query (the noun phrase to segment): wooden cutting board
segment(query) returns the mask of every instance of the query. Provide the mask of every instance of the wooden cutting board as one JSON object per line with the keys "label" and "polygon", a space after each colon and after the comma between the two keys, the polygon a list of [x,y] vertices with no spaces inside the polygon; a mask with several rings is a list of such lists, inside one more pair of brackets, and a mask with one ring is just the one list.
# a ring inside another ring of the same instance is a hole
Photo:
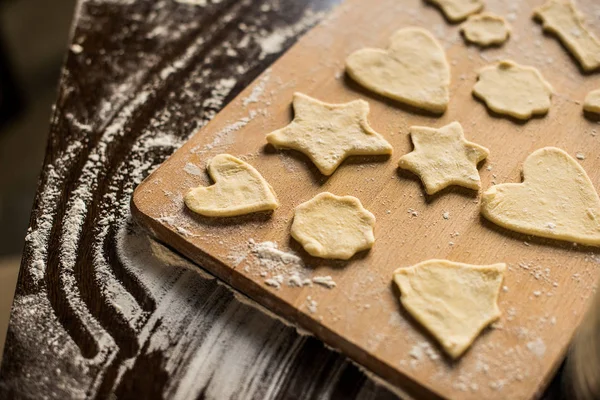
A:
{"label": "wooden cutting board", "polygon": [[[554,38],[542,34],[540,26],[531,20],[532,9],[542,1],[508,2],[488,0],[486,9],[508,17],[513,27],[512,37],[504,47],[483,51],[463,43],[456,25],[447,24],[438,10],[418,0],[348,0],[301,40],[136,189],[132,205],[134,216],[153,234],[258,303],[325,341],[395,386],[417,398],[492,399],[522,399],[534,397],[554,373],[583,314],[599,274],[600,255],[597,249],[525,236],[499,228],[480,217],[478,194],[455,187],[434,196],[426,196],[418,178],[397,168],[398,157],[413,150],[407,130],[412,125],[439,127],[456,120],[462,123],[467,138],[490,149],[490,157],[480,170],[484,189],[495,183],[520,182],[522,163],[531,152],[545,146],[557,146],[577,157],[596,185],[600,180],[600,124],[583,117],[581,103],[588,91],[600,86],[600,75],[583,75],[574,61]],[[499,302],[503,316],[493,328],[486,330],[458,363],[447,360],[429,337],[402,308],[391,279],[393,270],[435,257],[475,264],[505,263],[509,264]],[[344,60],[351,52],[364,47],[386,47],[391,33],[406,26],[420,26],[430,30],[445,47],[452,72],[451,99],[448,111],[441,117],[423,115],[365,92],[344,75]],[[296,90],[333,104],[361,98],[371,103],[370,124],[395,147],[392,157],[355,157],[348,160],[329,178],[325,177],[300,153],[277,151],[266,145],[265,134],[288,124],[292,117],[291,100]],[[288,234],[295,206],[324,191],[357,197],[377,218],[375,247],[346,262],[316,259],[307,254]],[[192,187],[211,184],[204,170],[208,159],[220,153],[230,153],[254,165],[274,188],[282,205],[272,214],[259,213],[239,218],[205,218],[188,212],[181,197]],[[556,90],[549,115],[522,123],[491,115],[471,94],[478,69],[499,59],[511,59],[521,64],[536,66]],[[330,289],[318,284],[297,288],[285,283],[294,272],[305,278],[330,275],[338,286]],[[591,19],[600,12],[594,0],[579,1],[578,6]],[[276,263],[279,256],[272,243],[284,252],[293,252],[301,258],[288,258],[289,263]],[[285,279],[280,289],[265,284],[279,274]]]}

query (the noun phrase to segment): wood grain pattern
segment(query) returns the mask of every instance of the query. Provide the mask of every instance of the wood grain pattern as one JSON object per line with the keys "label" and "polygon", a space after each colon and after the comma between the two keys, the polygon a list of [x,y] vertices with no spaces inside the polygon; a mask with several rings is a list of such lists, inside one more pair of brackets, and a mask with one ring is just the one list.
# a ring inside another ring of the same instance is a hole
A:
{"label": "wood grain pattern", "polygon": [[[407,133],[411,125],[441,126],[457,119],[463,124],[467,138],[492,150],[481,172],[484,188],[494,183],[519,181],[523,161],[534,149],[557,145],[573,155],[584,152],[582,163],[595,183],[599,180],[597,124],[583,117],[580,100],[598,84],[598,77],[582,75],[561,47],[544,36],[531,18],[535,1],[520,3],[513,24],[513,39],[504,47],[484,52],[464,45],[455,28],[440,21],[438,12],[415,0],[411,2],[347,0],[331,17],[316,27],[159,168],[134,192],[133,214],[159,238],[260,303],[302,327],[415,397],[526,399],[539,394],[559,364],[598,280],[597,249],[529,237],[504,230],[480,218],[477,193],[451,188],[433,196],[425,196],[416,178],[396,168],[396,158],[412,149]],[[509,266],[499,304],[505,315],[496,328],[487,330],[460,361],[451,363],[433,349],[430,356],[418,354],[430,339],[400,307],[390,278],[394,269],[435,257],[475,264],[507,262]],[[386,47],[390,36],[397,28],[412,25],[430,28],[442,40],[452,65],[452,100],[448,111],[441,118],[415,112],[366,93],[343,75],[343,61],[351,52],[364,47]],[[356,158],[348,161],[327,179],[309,161],[293,152],[278,152],[265,145],[265,134],[286,125],[290,119],[290,102],[296,90],[327,102],[340,103],[363,97],[371,104],[370,124],[394,145],[394,157]],[[322,191],[355,195],[377,217],[375,248],[343,263],[309,257],[288,234],[294,207]],[[182,195],[194,186],[210,184],[205,174],[191,171],[188,166],[204,166],[208,159],[222,152],[245,158],[262,173],[278,194],[282,205],[273,213],[230,219],[205,218],[191,213],[183,204]],[[492,115],[470,95],[478,69],[500,57],[537,67],[556,90],[549,115],[524,123]],[[333,290],[310,287],[269,287],[267,279],[286,273],[280,270],[272,271],[254,258],[253,243],[274,242],[301,255],[306,265],[306,276],[331,275],[339,286]],[[505,16],[514,11],[514,6],[490,1],[489,8]],[[583,1],[578,6],[592,14],[595,10],[592,3]],[[447,210],[451,216],[447,221],[441,216]]]}

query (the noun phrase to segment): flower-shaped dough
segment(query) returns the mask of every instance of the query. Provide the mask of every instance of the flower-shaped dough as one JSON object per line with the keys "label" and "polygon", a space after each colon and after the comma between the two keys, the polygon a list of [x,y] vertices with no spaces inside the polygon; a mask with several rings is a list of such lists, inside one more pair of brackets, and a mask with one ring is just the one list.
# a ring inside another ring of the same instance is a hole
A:
{"label": "flower-shaped dough", "polygon": [[371,248],[374,242],[373,228],[375,223],[375,216],[365,209],[357,198],[350,196],[338,196],[325,192],[319,194],[307,202],[301,204],[296,208],[291,231],[292,237],[298,241],[310,255],[323,258],[348,260],[357,252]]}
{"label": "flower-shaped dough", "polygon": [[510,61],[502,61],[496,65],[488,66],[480,70],[478,80],[473,89],[473,95],[484,101],[488,108],[495,112],[526,121],[534,115],[543,115],[549,110],[551,103],[552,87],[542,76],[538,70],[532,67],[522,66]]}

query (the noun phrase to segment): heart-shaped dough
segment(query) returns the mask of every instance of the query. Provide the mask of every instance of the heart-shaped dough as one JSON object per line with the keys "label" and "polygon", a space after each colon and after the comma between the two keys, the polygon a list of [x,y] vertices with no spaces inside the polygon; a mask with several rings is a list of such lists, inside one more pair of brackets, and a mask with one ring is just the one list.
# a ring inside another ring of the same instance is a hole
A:
{"label": "heart-shaped dough", "polygon": [[359,50],[351,54],[346,61],[346,71],[351,78],[366,88],[384,96],[412,106],[436,113],[442,113],[446,110],[449,100],[450,70],[443,48],[429,32],[423,29],[411,27],[399,30],[391,38],[391,43],[387,50],[368,48]]}
{"label": "heart-shaped dough", "polygon": [[273,210],[279,206],[275,193],[271,187],[258,171],[250,165],[228,154],[220,154],[210,160],[207,167],[209,175],[215,184],[208,187],[198,187],[190,190],[184,197],[185,204],[193,211],[204,216],[221,217],[236,216],[260,211]]}
{"label": "heart-shaped dough", "polygon": [[581,166],[563,150],[551,146],[536,151],[527,158],[523,166],[523,182],[497,185],[490,188],[482,196],[481,213],[489,220],[503,227],[522,233],[555,239],[577,242],[588,245],[600,245],[600,200],[591,181]]}

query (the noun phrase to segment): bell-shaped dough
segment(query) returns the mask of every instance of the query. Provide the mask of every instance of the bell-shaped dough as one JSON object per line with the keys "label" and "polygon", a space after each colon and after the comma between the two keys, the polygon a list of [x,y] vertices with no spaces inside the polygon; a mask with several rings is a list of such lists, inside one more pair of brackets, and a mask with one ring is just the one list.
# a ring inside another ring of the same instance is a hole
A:
{"label": "bell-shaped dough", "polygon": [[496,303],[506,267],[503,263],[479,266],[434,259],[425,261],[408,268],[400,268],[394,271],[394,279],[401,293],[400,301],[406,310],[436,338],[449,356],[456,358],[461,356],[485,327],[499,318],[501,314]]}

